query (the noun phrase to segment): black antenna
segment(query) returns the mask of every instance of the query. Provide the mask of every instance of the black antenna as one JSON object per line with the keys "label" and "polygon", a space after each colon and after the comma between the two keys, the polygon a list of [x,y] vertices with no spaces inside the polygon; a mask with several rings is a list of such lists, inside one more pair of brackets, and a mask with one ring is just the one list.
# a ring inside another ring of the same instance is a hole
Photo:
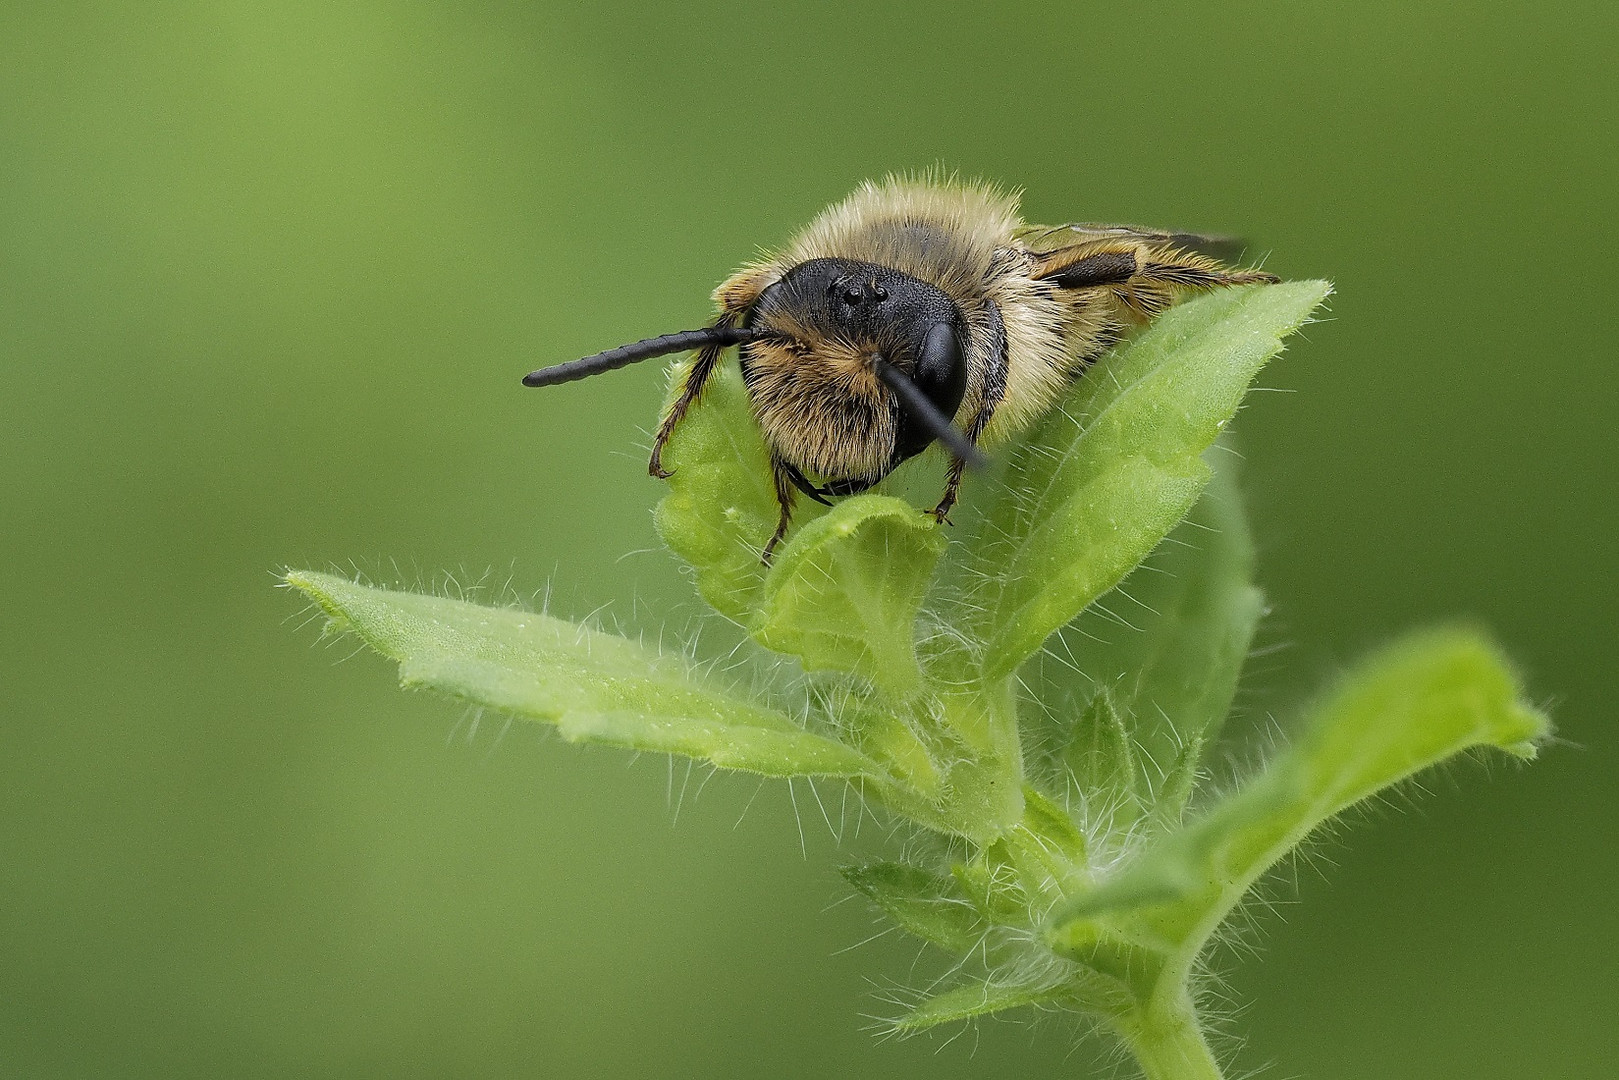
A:
{"label": "black antenna", "polygon": [[882,357],[877,357],[874,370],[880,381],[897,395],[903,408],[924,425],[935,438],[944,443],[953,455],[971,467],[980,468],[986,463],[985,457],[921,390],[913,380]]}
{"label": "black antenna", "polygon": [[713,326],[705,328],[668,334],[611,349],[580,359],[537,370],[523,377],[522,384],[532,387],[545,386],[568,382],[616,369],[639,361],[714,345],[724,347],[752,340],[758,335],[749,328]]}

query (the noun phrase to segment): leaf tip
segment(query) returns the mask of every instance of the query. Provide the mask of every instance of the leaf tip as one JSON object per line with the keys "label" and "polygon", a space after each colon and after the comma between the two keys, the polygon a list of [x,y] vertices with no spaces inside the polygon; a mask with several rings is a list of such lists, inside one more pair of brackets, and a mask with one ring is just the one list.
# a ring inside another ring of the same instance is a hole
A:
{"label": "leaf tip", "polygon": [[1297,319],[1284,328],[1282,337],[1292,333],[1302,326],[1317,321],[1315,313],[1335,292],[1334,282],[1324,279],[1302,279],[1295,281],[1289,281],[1265,287],[1270,290],[1282,290],[1286,303],[1297,312]]}
{"label": "leaf tip", "polygon": [[279,587],[295,589],[314,602],[330,621],[329,626],[333,629],[346,629],[349,625],[347,614],[337,599],[335,585],[345,580],[335,576],[306,570],[287,570],[280,575]]}
{"label": "leaf tip", "polygon": [[1547,713],[1520,699],[1514,704],[1515,728],[1524,735],[1518,740],[1504,740],[1498,743],[1498,748],[1510,756],[1526,763],[1537,761],[1541,748],[1555,739],[1555,726]]}
{"label": "leaf tip", "polygon": [[[1530,761],[1537,757],[1539,748],[1553,737],[1554,726],[1548,714],[1528,701],[1521,672],[1488,631],[1465,622],[1429,631],[1429,640],[1439,649],[1448,647],[1455,661],[1483,698],[1494,701],[1495,720],[1491,725],[1489,741],[1493,746],[1521,760]],[[1421,641],[1423,635],[1419,632],[1415,640]]]}

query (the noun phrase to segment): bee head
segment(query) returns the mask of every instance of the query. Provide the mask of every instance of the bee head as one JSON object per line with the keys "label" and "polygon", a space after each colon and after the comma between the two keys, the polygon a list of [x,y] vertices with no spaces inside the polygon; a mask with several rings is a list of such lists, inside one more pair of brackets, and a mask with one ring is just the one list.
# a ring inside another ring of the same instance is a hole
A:
{"label": "bee head", "polygon": [[796,265],[760,295],[744,323],[754,336],[741,348],[741,367],[761,428],[783,458],[833,480],[875,480],[946,433],[966,391],[967,379],[963,319],[955,304],[935,286],[888,267],[846,259],[819,258]]}
{"label": "bee head", "polygon": [[764,290],[748,308],[740,326],[729,314],[710,327],[651,338],[529,373],[522,381],[529,386],[547,386],[577,380],[668,354],[701,349],[698,364],[712,366],[725,346],[741,346],[741,369],[761,431],[779,459],[794,469],[820,473],[840,495],[863,490],[937,439],[967,464],[980,464],[982,457],[951,421],[964,396],[968,378],[961,311],[938,288],[894,269],[854,260],[823,258],[801,262]]}

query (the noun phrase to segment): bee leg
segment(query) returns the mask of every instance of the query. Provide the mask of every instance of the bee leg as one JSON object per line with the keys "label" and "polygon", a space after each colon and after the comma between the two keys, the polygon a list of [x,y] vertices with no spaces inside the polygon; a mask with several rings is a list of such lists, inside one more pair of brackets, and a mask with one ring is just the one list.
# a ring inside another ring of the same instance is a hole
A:
{"label": "bee leg", "polygon": [[790,525],[796,493],[791,467],[773,455],[772,462],[775,495],[779,506],[779,517],[776,529],[762,551],[761,562],[767,566],[771,564],[775,550],[784,538]]}
{"label": "bee leg", "polygon": [[962,481],[965,463],[960,459],[953,459],[947,473],[946,487],[940,502],[929,512],[938,524],[953,524],[948,515],[958,499],[960,486]]}
{"label": "bee leg", "polygon": [[1226,286],[1279,282],[1279,277],[1260,271],[1229,268],[1214,258],[1167,244],[1111,242],[1082,244],[1043,254],[1032,276],[1065,289],[1107,288],[1120,304],[1149,320],[1173,304],[1177,291],[1193,289],[1205,290]]}
{"label": "bee leg", "polygon": [[[938,524],[953,524],[947,515],[957,502],[966,464],[961,458],[952,458],[946,477],[946,487],[940,502],[930,512]],[[964,433],[969,442],[976,446],[979,437],[986,426],[1001,396],[998,387],[994,398],[978,411]]]}
{"label": "bee leg", "polygon": [[1116,245],[1085,244],[1061,249],[1042,255],[1039,266],[1032,275],[1035,279],[1048,281],[1060,288],[1074,289],[1126,284],[1140,272],[1139,244]]}
{"label": "bee leg", "polygon": [[1178,288],[1211,289],[1220,287],[1250,284],[1277,284],[1281,279],[1275,275],[1256,270],[1228,268],[1210,258],[1169,248],[1150,249],[1143,253],[1139,279],[1155,285],[1167,285]]}
{"label": "bee leg", "polygon": [[[988,321],[988,336],[986,352],[989,360],[985,370],[980,396],[981,403],[963,432],[968,442],[975,446],[1004,397],[1009,366],[1008,345],[1003,321],[997,307],[992,303],[987,307]],[[940,501],[930,513],[938,524],[951,524],[948,514],[957,501],[966,463],[961,458],[952,458],[946,477],[946,488]]]}
{"label": "bee leg", "polygon": [[1231,269],[1208,257],[1169,247],[1145,248],[1137,253],[1139,271],[1115,291],[1115,296],[1125,307],[1150,320],[1172,306],[1180,294],[1193,290],[1206,291],[1222,287],[1252,284],[1273,284],[1279,282],[1279,277],[1261,271]]}
{"label": "bee leg", "polygon": [[648,467],[649,475],[659,479],[668,479],[673,473],[662,467],[661,458],[666,444],[692,404],[697,400],[716,367],[721,355],[722,347],[710,345],[701,350],[686,377],[680,392],[662,421],[655,437]]}
{"label": "bee leg", "polygon": [[[666,444],[692,404],[698,399],[717,366],[726,345],[709,345],[702,348],[686,376],[680,392],[663,419],[655,437],[648,467],[649,474],[658,479],[667,479],[673,474],[662,467],[661,459]],[[728,327],[734,324],[734,316],[728,313],[720,316],[716,321],[715,326]]]}
{"label": "bee leg", "polygon": [[[709,346],[701,350],[688,373],[680,393],[664,418],[655,437],[648,468],[649,474],[657,479],[666,479],[673,474],[662,467],[661,458],[666,444],[692,404],[698,399],[716,367],[725,347]],[[713,295],[720,308],[720,314],[714,323],[716,327],[732,327],[738,323],[764,290],[774,281],[774,277],[758,268],[750,268],[739,272],[721,284]]]}

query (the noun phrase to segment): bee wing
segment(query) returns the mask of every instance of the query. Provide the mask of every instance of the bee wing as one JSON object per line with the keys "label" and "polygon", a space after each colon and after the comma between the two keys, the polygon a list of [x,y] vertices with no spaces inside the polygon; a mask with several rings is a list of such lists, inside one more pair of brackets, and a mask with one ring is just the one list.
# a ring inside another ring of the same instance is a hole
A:
{"label": "bee wing", "polygon": [[1096,223],[1067,223],[1055,226],[1027,225],[1014,233],[1014,238],[1035,253],[1049,252],[1072,246],[1110,240],[1144,240],[1206,255],[1225,262],[1238,262],[1247,244],[1241,237],[1171,231],[1132,225]]}

